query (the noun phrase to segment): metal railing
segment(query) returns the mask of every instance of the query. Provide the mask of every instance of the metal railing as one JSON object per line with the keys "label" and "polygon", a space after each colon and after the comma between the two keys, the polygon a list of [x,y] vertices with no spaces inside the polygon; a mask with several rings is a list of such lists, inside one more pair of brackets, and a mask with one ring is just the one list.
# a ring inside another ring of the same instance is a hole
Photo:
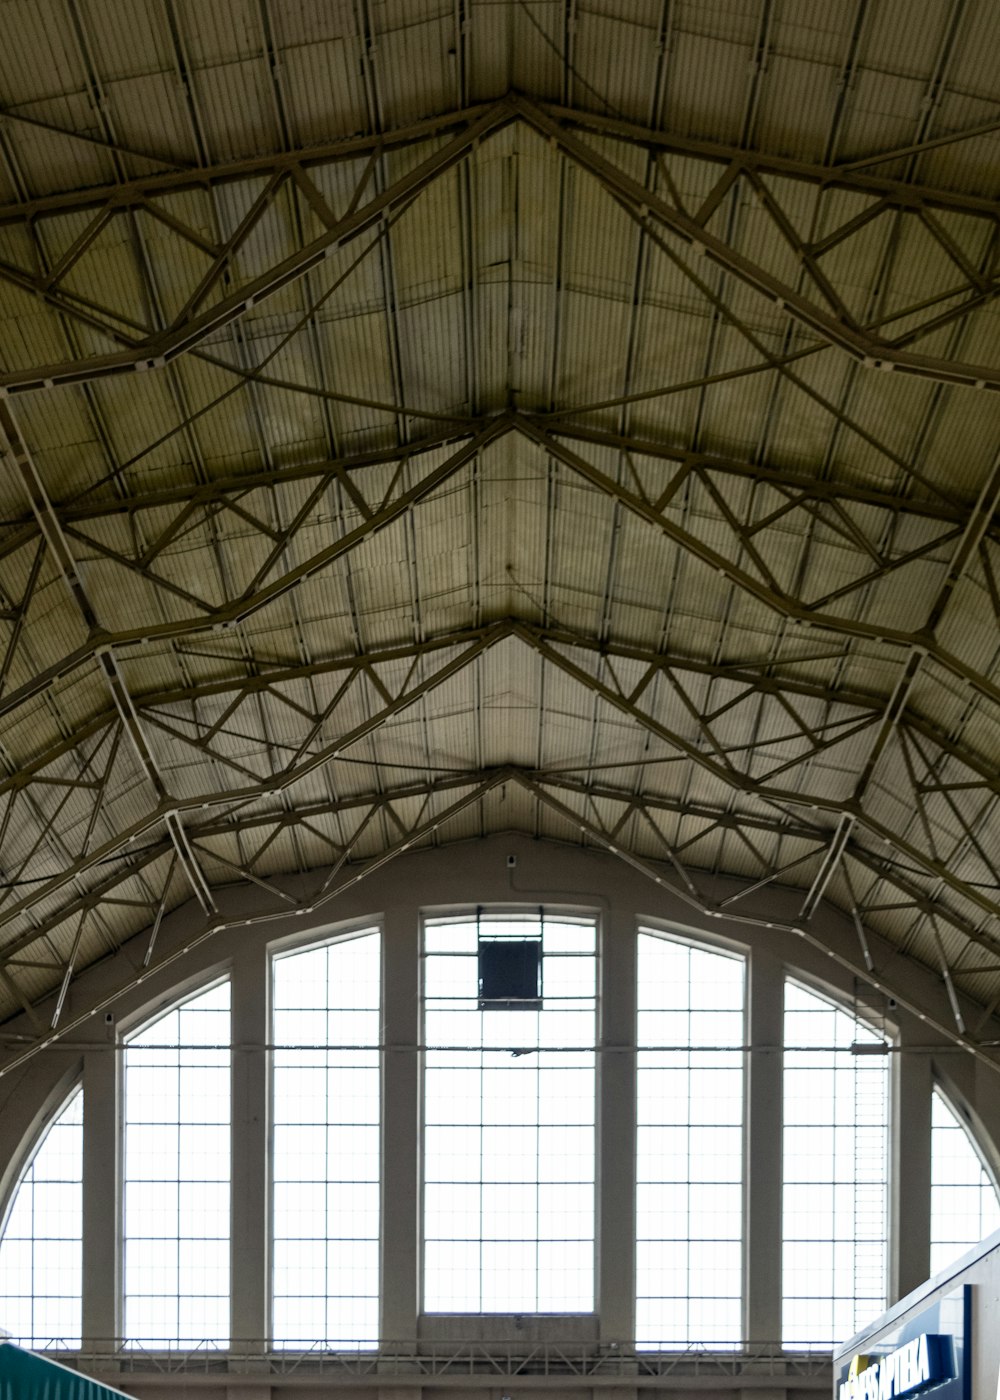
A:
{"label": "metal railing", "polygon": [[751,1377],[814,1386],[832,1383],[831,1351],[788,1351],[775,1341],[723,1349],[664,1343],[654,1351],[579,1341],[504,1340],[442,1342],[418,1340],[383,1348],[364,1342],[335,1349],[317,1343],[306,1349],[275,1348],[271,1342],[241,1343],[238,1349],[222,1349],[212,1342],[163,1350],[132,1344],[89,1342],[86,1349],[65,1349],[57,1343],[43,1349],[77,1370],[95,1375],[307,1377],[381,1384],[404,1378],[407,1385],[462,1379],[506,1381],[542,1377],[638,1384],[671,1378],[713,1377],[719,1380],[744,1381]]}

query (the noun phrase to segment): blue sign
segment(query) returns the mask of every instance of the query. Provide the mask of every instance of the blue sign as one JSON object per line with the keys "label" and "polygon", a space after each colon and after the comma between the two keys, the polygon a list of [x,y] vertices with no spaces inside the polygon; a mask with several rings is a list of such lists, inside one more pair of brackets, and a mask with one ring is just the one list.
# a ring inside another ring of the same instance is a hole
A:
{"label": "blue sign", "polygon": [[971,1285],[963,1285],[919,1313],[888,1327],[883,1334],[870,1342],[866,1351],[842,1359],[835,1385],[836,1400],[900,1400],[904,1397],[933,1394],[933,1400],[970,1400],[971,1372],[968,1362],[968,1349],[971,1344]]}
{"label": "blue sign", "polygon": [[857,1354],[850,1362],[847,1379],[839,1385],[839,1400],[894,1400],[919,1393],[954,1377],[955,1371],[951,1336],[923,1333],[876,1359],[864,1354]]}

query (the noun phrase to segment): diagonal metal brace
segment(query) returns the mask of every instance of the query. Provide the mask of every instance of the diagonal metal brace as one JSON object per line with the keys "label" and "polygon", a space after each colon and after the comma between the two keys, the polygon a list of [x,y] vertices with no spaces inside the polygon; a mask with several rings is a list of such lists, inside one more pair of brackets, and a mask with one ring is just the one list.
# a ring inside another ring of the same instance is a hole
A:
{"label": "diagonal metal brace", "polygon": [[[99,632],[101,624],[36,465],[19,431],[9,405],[0,400],[0,451],[13,461],[42,534],[89,634]],[[98,649],[102,672],[114,705],[128,734],[147,779],[155,791],[158,805],[169,801],[166,786],[113,652],[105,646]],[[167,818],[167,829],[195,895],[206,913],[214,912],[215,906],[206,878],[187,841],[180,818],[174,810]]]}

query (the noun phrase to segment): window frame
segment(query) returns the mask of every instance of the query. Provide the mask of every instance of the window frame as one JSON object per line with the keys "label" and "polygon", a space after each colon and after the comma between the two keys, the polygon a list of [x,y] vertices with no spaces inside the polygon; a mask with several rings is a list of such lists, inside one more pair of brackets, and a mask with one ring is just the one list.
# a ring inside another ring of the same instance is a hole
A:
{"label": "window frame", "polygon": [[[268,943],[264,951],[266,1014],[268,1044],[265,1071],[267,1102],[266,1197],[265,1245],[267,1258],[266,1281],[266,1344],[269,1349],[289,1355],[297,1354],[294,1345],[276,1343],[274,1310],[275,1198],[275,1082],[276,1054],[280,1048],[274,1037],[274,1006],[275,964],[287,958],[374,935],[379,940],[379,1027],[377,1048],[379,1084],[378,1164],[379,1234],[377,1248],[379,1267],[377,1303],[379,1334],[381,1329],[381,1309],[385,1283],[382,1262],[384,1224],[383,1193],[384,1161],[384,1087],[383,1083],[386,986],[386,942],[384,920],[379,914],[369,918],[359,917],[318,932],[314,929]],[[372,1354],[377,1354],[383,1339],[378,1335]]]}
{"label": "window frame", "polygon": [[[178,985],[147,1003],[117,1024],[115,1048],[118,1067],[117,1141],[116,1145],[118,1196],[116,1218],[117,1279],[116,1298],[118,1342],[125,1351],[136,1350],[155,1353],[175,1353],[184,1350],[186,1345],[175,1339],[166,1341],[161,1345],[149,1345],[132,1340],[126,1333],[127,1299],[126,1249],[128,1237],[126,1226],[126,1196],[127,1174],[126,1142],[128,1121],[126,1057],[130,1040],[189,1003],[223,985],[229,988],[229,1127],[229,1203],[228,1222],[229,1260],[228,1309],[226,1327],[228,1338],[224,1344],[214,1344],[219,1355],[227,1355],[233,1345],[234,1214],[232,1185],[235,1148],[234,1096],[233,971],[229,963],[213,965],[199,974],[182,980]],[[177,1051],[189,1048],[178,1044]]]}
{"label": "window frame", "polygon": [[[928,1235],[930,1276],[934,1278],[933,1257],[935,1245],[933,1225],[934,1217],[934,1193],[933,1116],[935,1096],[939,1097],[963,1133],[968,1144],[988,1182],[992,1188],[1000,1218],[1000,1173],[991,1161],[984,1148],[972,1114],[965,1106],[961,1097],[950,1088],[936,1072],[932,1077],[929,1096],[930,1142],[930,1160],[928,1210]],[[964,1249],[953,1256],[952,1263],[961,1259],[963,1253],[976,1249],[983,1239],[990,1238],[989,1233],[977,1241],[969,1242]],[[955,1183],[943,1183],[949,1187]],[[946,1269],[951,1266],[947,1264],[942,1267]]]}
{"label": "window frame", "polygon": [[[456,1328],[455,1335],[461,1335],[473,1319],[487,1319],[487,1325],[503,1327],[507,1321],[528,1317],[550,1321],[567,1319],[571,1327],[581,1321],[600,1318],[600,1224],[601,1142],[600,1133],[602,1014],[602,975],[606,929],[606,910],[582,904],[489,902],[481,905],[418,906],[418,929],[419,1047],[417,1059],[419,1109],[418,1120],[418,1144],[417,1219],[418,1319],[429,1319],[433,1327],[451,1324]],[[539,927],[547,920],[590,924],[594,930],[594,951],[592,955],[594,967],[594,1120],[592,1250],[593,1305],[589,1310],[556,1312],[528,1310],[458,1312],[426,1308],[426,1078],[427,1066],[425,970],[428,956],[425,937],[428,924],[504,921],[537,920]]]}
{"label": "window frame", "polygon": [[[750,1079],[751,1071],[750,1010],[752,966],[752,951],[749,946],[711,931],[704,932],[647,918],[636,912],[633,924],[636,947],[636,973],[633,1002],[632,1047],[635,1058],[635,1106],[636,1138],[632,1168],[633,1186],[636,1192],[633,1237],[637,1255],[633,1262],[632,1305],[637,1314],[639,1301],[638,1286],[638,1201],[639,1173],[638,1133],[639,1123],[639,1057],[643,1049],[639,1036],[639,960],[642,936],[647,935],[696,951],[729,958],[742,966],[742,1002],[743,1040],[739,1051],[729,1052],[742,1054],[741,1076],[740,1173],[740,1250],[739,1339],[729,1347],[719,1349],[736,1353],[747,1346],[746,1313],[750,1272],[746,1255],[748,1235],[748,1189],[750,1164]],[[655,1355],[678,1355],[680,1348],[641,1344],[637,1341],[638,1327],[633,1313],[633,1343],[637,1351]]]}
{"label": "window frame", "polygon": [[[404,979],[408,1004],[412,987],[422,993],[421,969],[425,959],[421,941],[424,925],[431,919],[473,919],[474,904],[424,903],[419,895],[431,887],[420,883],[415,896],[393,902],[383,916],[358,900],[345,901],[345,918],[318,926],[291,928],[297,921],[286,918],[268,935],[264,930],[240,930],[240,941],[228,937],[216,949],[203,947],[173,967],[152,974],[142,985],[121,996],[124,1012],[114,1028],[111,1015],[96,1018],[86,1033],[87,1090],[94,1089],[90,1110],[97,1109],[89,1148],[85,1149],[84,1190],[90,1194],[92,1231],[95,1214],[121,1231],[124,1200],[116,1201],[112,1183],[124,1177],[124,1087],[121,1060],[121,1040],[222,980],[230,980],[234,991],[240,978],[243,990],[244,1027],[242,1033],[233,1025],[233,1037],[261,1047],[260,1066],[239,1070],[247,1062],[233,1055],[230,1060],[230,1090],[234,1092],[232,1127],[234,1151],[242,1152],[241,1144],[254,1140],[253,1165],[243,1162],[254,1194],[247,1198],[255,1215],[267,1215],[263,1230],[253,1221],[254,1258],[269,1253],[273,1239],[273,1141],[269,1130],[273,1115],[273,1068],[267,1043],[272,1011],[272,959],[347,940],[378,929],[384,941],[387,927],[402,943],[383,942],[380,1002],[382,1038],[385,1037],[386,1010],[405,1024],[410,1012],[391,994],[387,1003],[386,974]],[[732,926],[723,917],[718,931],[647,915],[632,903],[607,902],[603,909],[588,903],[554,902],[540,906],[546,918],[594,921],[596,928],[596,1041],[598,1047],[611,1043],[639,1054],[638,1001],[634,988],[616,998],[614,991],[616,966],[607,967],[608,935],[612,954],[642,933],[673,943],[745,959],[747,1043],[753,1043],[753,1021],[751,1016],[756,945],[749,945],[732,937]],[[617,1148],[607,1136],[602,1137],[599,1115],[616,1101],[610,1080],[602,1080],[608,1060],[597,1054],[595,1105],[596,1105],[596,1204],[593,1227],[597,1254],[594,1273],[595,1308],[591,1314],[530,1313],[547,1338],[583,1335],[582,1319],[602,1316],[602,1272],[610,1293],[603,1301],[621,1319],[628,1289],[620,1284],[625,1273],[624,1252],[638,1241],[624,1224],[627,1204],[617,1207],[609,1250],[611,1263],[604,1264],[601,1235],[610,1181],[626,1185],[637,1154],[625,1142],[621,1118],[628,1119],[622,1078],[616,1079],[622,1099]],[[25,1084],[25,1097],[3,1116],[12,1146],[0,1183],[0,1227],[5,1228],[26,1169],[81,1078],[80,1064],[71,1072],[39,1060]],[[424,1120],[424,1061],[419,1031],[398,1036],[409,1055],[410,1042],[415,1044],[412,1074],[419,1085],[415,1170],[407,1160],[396,1173],[396,1188],[405,1177],[417,1194],[417,1222],[386,1214],[384,1198],[379,1231],[387,1242],[386,1223],[396,1238],[415,1248],[419,1268],[416,1305],[406,1295],[408,1287],[388,1298],[390,1310],[405,1320],[385,1335],[396,1336],[414,1306],[418,1326],[423,1317],[440,1324],[428,1329],[428,1338],[439,1340],[446,1333],[458,1341],[477,1329],[460,1327],[476,1316],[470,1313],[427,1313],[423,1307],[425,1164],[421,1135]],[[780,1005],[786,980],[852,1018],[856,1016],[877,1034],[884,1029],[878,1003],[872,1008],[865,995],[852,997],[849,977],[832,968],[824,975],[825,963],[799,943],[788,943],[780,933],[763,936],[761,982],[766,1000],[772,988]],[[1000,1181],[1000,1139],[993,1141],[989,1116],[992,1101],[974,1095],[963,1075],[957,1081],[968,1090],[970,1103],[981,1105],[985,1118],[982,1122],[973,1108],[970,1115],[961,1092],[935,1075],[933,1089],[942,1094],[964,1130],[968,1132],[978,1158],[995,1190]],[[269,1260],[263,1274],[266,1284],[244,1287],[239,1295],[236,1271],[231,1274],[231,1327],[237,1327],[237,1313],[254,1336],[273,1336],[273,1274]],[[893,1230],[891,1194],[898,1180],[895,1156],[899,1142],[899,1057],[890,1061],[890,1091],[887,1101],[889,1145],[887,1176],[890,1195],[888,1259],[891,1268],[899,1245]],[[96,1281],[96,1302],[88,1307],[93,1327],[112,1332],[111,1319],[124,1300],[124,1269],[116,1283],[109,1273],[106,1282]],[[754,1290],[754,1271],[745,1261],[742,1275],[745,1308],[762,1301],[768,1336],[780,1336],[780,1327],[773,1325],[774,1307],[769,1288]],[[751,1053],[744,1058],[743,1191],[747,1191],[747,1162],[750,1151],[748,1076],[761,1066]],[[537,913],[539,905],[503,901],[500,875],[486,889],[501,892],[498,902],[483,906],[484,913],[500,916]],[[236,1117],[235,1090],[253,1086],[253,1128],[243,1128],[243,1137]],[[884,1035],[898,1043],[898,1037],[913,1033],[911,1013],[885,1016]],[[95,1259],[110,1255],[111,1231],[101,1231],[101,1240],[90,1236],[90,1250]],[[108,1183],[96,1182],[87,1174],[86,1151],[99,1164],[108,1162]],[[249,1207],[241,1209],[239,1200],[231,1200],[231,1241],[238,1221],[248,1219]],[[115,1114],[119,1117],[115,1141],[116,1176],[111,1173],[110,1132]],[[912,1203],[907,1215],[922,1228],[923,1198]],[[380,1138],[380,1168],[386,1167],[384,1134],[393,1126],[383,1120]],[[772,1027],[760,1041],[784,1049]],[[744,1241],[754,1224],[746,1208],[743,1215]],[[116,1257],[124,1265],[124,1238],[119,1234]],[[383,1304],[387,1298],[387,1277],[380,1279]],[[930,1078],[929,1066],[915,1078],[918,1083]],[[498,1320],[519,1314],[479,1315]],[[412,1213],[412,1197],[406,1197],[405,1212]],[[605,1014],[610,1008],[613,1023],[605,1024]],[[624,1337],[629,1324],[615,1326]],[[401,1122],[410,1143],[409,1123]],[[100,1147],[94,1133],[104,1134]],[[167,988],[167,981],[176,976],[176,983]],[[942,1070],[951,1069],[942,1056]]]}
{"label": "window frame", "polygon": [[[786,1042],[787,990],[790,985],[825,1003],[835,1011],[845,1015],[877,1037],[881,1037],[890,1046],[885,1055],[885,1102],[884,1209],[883,1272],[885,1295],[882,1311],[890,1305],[894,1247],[893,1197],[896,1179],[895,1145],[898,1133],[897,1092],[892,1062],[893,1052],[899,1047],[899,1029],[887,1016],[881,1028],[868,1018],[861,1009],[855,1010],[851,1005],[846,991],[831,986],[784,959],[782,965],[781,1114],[782,1130],[781,1153],[781,1199],[780,1228],[777,1246],[779,1250],[781,1285],[779,1304],[779,1345],[784,1354],[813,1354],[828,1348],[825,1340],[803,1346],[786,1341],[785,1309],[788,1296],[784,1265],[786,1241],[785,1220],[786,1155],[785,1150],[788,1056],[789,1048]],[[851,1053],[846,1049],[832,1053]]]}
{"label": "window frame", "polygon": [[[3,1175],[0,1199],[0,1245],[4,1240],[16,1200],[36,1159],[44,1147],[52,1130],[77,1096],[80,1100],[80,1177],[81,1217],[80,1250],[81,1259],[80,1324],[81,1343],[76,1346],[53,1348],[61,1353],[71,1354],[79,1352],[83,1343],[84,1319],[83,1254],[84,1244],[83,1209],[86,1180],[85,1111],[83,1069],[77,1068],[63,1075],[46,1096],[41,1109],[33,1118],[30,1128],[21,1138],[21,1150],[12,1156]],[[30,1349],[44,1349],[34,1345]]]}

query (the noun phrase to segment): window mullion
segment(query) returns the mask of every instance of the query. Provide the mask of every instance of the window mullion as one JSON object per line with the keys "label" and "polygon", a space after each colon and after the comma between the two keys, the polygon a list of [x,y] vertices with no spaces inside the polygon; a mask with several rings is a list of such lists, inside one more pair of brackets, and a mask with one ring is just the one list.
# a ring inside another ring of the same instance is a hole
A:
{"label": "window mullion", "polygon": [[419,1089],[420,962],[419,917],[413,906],[386,910],[383,934],[383,1003],[382,1040],[385,1047],[382,1064],[381,1185],[381,1305],[380,1336],[385,1346],[413,1341],[417,1334],[420,1178],[418,1153],[421,1099]]}
{"label": "window mullion", "polygon": [[905,1053],[910,1033],[907,1025],[901,1032],[901,1051],[893,1063],[890,1265],[890,1302],[901,1297],[928,1278],[931,1265],[931,1099],[933,1083],[931,1057],[925,1053]]}
{"label": "window mullion", "polygon": [[234,959],[231,975],[232,1001],[232,1158],[231,1333],[234,1346],[243,1351],[255,1346],[263,1350],[268,1334],[270,1260],[269,1237],[269,1056],[264,1048],[269,1040],[269,966],[267,950],[262,944],[248,944]]}
{"label": "window mullion", "polygon": [[633,1338],[635,1327],[635,1302],[636,998],[637,931],[633,914],[613,909],[602,923],[600,950],[600,1053],[598,1063],[598,1288],[601,1340],[606,1343]]}
{"label": "window mullion", "polygon": [[121,1246],[119,1142],[119,1058],[113,1044],[86,1051],[83,1068],[82,1268],[83,1330],[84,1346],[90,1351],[114,1350],[120,1335]]}
{"label": "window mullion", "polygon": [[784,987],[782,966],[774,955],[755,948],[748,959],[748,1024],[750,1051],[747,1083],[745,1209],[745,1269],[746,1338],[751,1343],[775,1342],[781,1335],[782,1282],[781,1273],[782,1209],[782,1162],[781,1157]]}

